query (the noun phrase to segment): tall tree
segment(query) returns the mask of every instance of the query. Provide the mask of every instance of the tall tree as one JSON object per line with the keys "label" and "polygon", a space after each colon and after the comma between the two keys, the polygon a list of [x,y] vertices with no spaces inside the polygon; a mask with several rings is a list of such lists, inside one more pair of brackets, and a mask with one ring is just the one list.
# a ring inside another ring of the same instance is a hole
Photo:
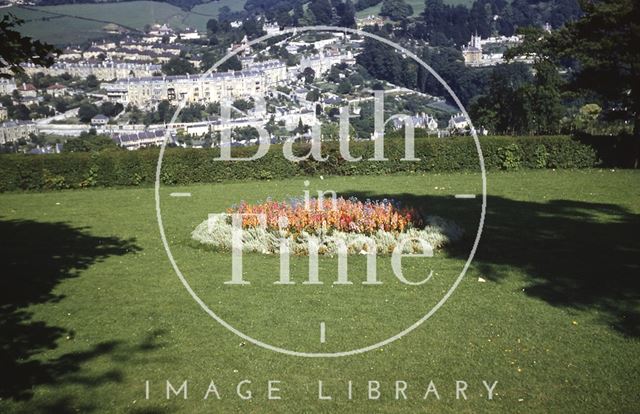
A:
{"label": "tall tree", "polygon": [[333,12],[331,2],[328,0],[313,0],[309,5],[309,10],[315,18],[317,24],[331,24]]}
{"label": "tall tree", "polygon": [[178,75],[193,74],[197,72],[196,68],[195,68],[191,62],[183,58],[179,57],[172,57],[169,61],[162,65],[162,70],[165,74],[170,75]]}
{"label": "tall tree", "polygon": [[581,18],[550,34],[544,34],[537,30],[524,31],[525,39],[521,46],[510,51],[510,55],[526,53],[535,54],[537,60],[545,60],[554,64],[568,66],[572,80],[570,87],[575,90],[597,93],[609,107],[621,111],[626,111],[633,121],[634,167],[640,167],[640,47],[640,3],[636,0],[607,0],[589,1],[583,0],[581,4],[585,13]]}
{"label": "tall tree", "polygon": [[336,13],[339,17],[338,25],[342,27],[356,27],[355,14],[355,8],[351,0],[347,0],[344,2],[340,2],[336,7]]}
{"label": "tall tree", "polygon": [[211,19],[209,20],[208,20],[206,25],[208,32],[212,34],[216,34],[217,33],[219,29],[219,25],[217,20],[215,19]]}
{"label": "tall tree", "polygon": [[602,0],[595,2],[582,2],[585,15],[581,19],[559,31],[553,37],[556,43],[554,47],[560,58],[576,58],[580,64],[575,83],[576,87],[596,92],[606,99],[613,101],[629,112],[633,119],[634,127],[635,154],[634,165],[637,169],[640,165],[640,3],[636,0]]}
{"label": "tall tree", "polygon": [[405,19],[409,17],[413,14],[413,8],[409,5],[403,0],[383,0],[380,12],[380,15],[389,17],[391,20],[398,21]]}
{"label": "tall tree", "polygon": [[6,72],[7,69],[15,75],[24,72],[20,65],[24,63],[30,62],[36,65],[49,67],[54,63],[54,56],[60,53],[55,47],[23,35],[14,29],[25,22],[11,14],[6,14],[0,21],[0,78],[9,78],[13,75]]}

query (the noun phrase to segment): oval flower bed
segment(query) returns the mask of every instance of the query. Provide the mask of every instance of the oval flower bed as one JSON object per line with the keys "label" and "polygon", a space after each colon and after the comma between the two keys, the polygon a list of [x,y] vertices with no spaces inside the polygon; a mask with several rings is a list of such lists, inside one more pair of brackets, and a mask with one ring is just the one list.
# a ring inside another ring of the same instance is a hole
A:
{"label": "oval flower bed", "polygon": [[[336,199],[310,200],[292,199],[280,202],[271,200],[255,204],[242,203],[227,210],[228,216],[216,216],[202,222],[192,233],[192,238],[205,245],[224,250],[231,250],[232,214],[247,214],[242,219],[243,235],[243,251],[270,254],[279,252],[281,238],[289,238],[291,253],[301,255],[308,254],[309,238],[316,238],[319,254],[337,254],[338,239],[346,244],[349,254],[370,252],[370,241],[375,242],[376,254],[391,254],[399,242],[407,238],[418,239],[428,242],[434,250],[459,239],[463,232],[456,224],[436,216],[424,216],[414,208],[403,207],[394,200],[360,201],[355,198],[345,199],[341,197]],[[403,253],[422,253],[422,247],[419,241],[415,240],[404,244]],[[264,215],[262,223],[258,215]]]}

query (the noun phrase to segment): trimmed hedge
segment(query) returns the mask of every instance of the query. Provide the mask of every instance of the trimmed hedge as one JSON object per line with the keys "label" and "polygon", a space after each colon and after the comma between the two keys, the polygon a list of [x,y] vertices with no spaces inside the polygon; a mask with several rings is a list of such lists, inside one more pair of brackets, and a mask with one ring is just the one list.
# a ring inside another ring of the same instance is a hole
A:
{"label": "trimmed hedge", "polygon": [[[420,161],[410,162],[400,160],[404,155],[404,139],[389,137],[385,141],[385,156],[389,160],[383,162],[366,160],[373,157],[374,142],[350,142],[350,152],[353,157],[363,156],[363,162],[347,162],[340,156],[338,143],[322,143],[323,155],[329,157],[327,162],[319,162],[311,159],[296,163],[284,159],[281,145],[272,145],[267,155],[253,162],[216,161],[219,149],[190,149],[168,148],[165,152],[161,174],[162,184],[185,184],[214,182],[237,179],[274,179],[305,175],[375,175],[406,172],[439,172],[463,170],[479,170],[479,161],[474,142],[470,137],[434,138],[416,139],[415,152]],[[154,182],[159,149],[155,148],[135,151],[105,151],[98,153],[72,153],[49,155],[8,154],[0,156],[0,191],[148,185]],[[594,147],[567,136],[543,137],[481,137],[480,140],[487,170],[530,168],[586,168],[598,166],[600,162]],[[233,151],[234,157],[249,157],[255,152],[255,148],[238,148]],[[294,147],[296,155],[305,155],[310,145],[301,144]]]}

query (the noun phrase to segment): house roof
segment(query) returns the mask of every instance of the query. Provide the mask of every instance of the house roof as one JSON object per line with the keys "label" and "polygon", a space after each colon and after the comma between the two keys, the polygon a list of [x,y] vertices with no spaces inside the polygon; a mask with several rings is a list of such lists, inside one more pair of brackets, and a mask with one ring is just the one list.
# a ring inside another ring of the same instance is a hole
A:
{"label": "house roof", "polygon": [[109,117],[105,115],[101,114],[98,114],[91,119],[94,120],[109,120]]}

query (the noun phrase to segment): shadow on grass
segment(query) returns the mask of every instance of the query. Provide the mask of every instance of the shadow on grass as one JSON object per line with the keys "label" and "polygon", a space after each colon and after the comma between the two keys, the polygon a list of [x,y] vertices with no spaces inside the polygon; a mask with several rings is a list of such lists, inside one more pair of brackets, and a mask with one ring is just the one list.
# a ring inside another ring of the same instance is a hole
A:
{"label": "shadow on grass", "polygon": [[[564,200],[553,200],[541,202],[518,201],[496,196],[488,196],[485,225],[473,264],[488,279],[498,281],[508,277],[512,268],[523,272],[528,279],[527,294],[541,299],[554,306],[583,310],[592,309],[599,311],[603,322],[627,336],[636,337],[640,335],[640,216],[616,205]],[[429,213],[456,220],[466,231],[465,241],[457,245],[450,253],[466,260],[475,235],[480,214],[481,199],[462,200],[447,196],[417,196],[405,193],[381,194],[351,191],[344,193],[361,198],[395,198]]]}
{"label": "shadow on grass", "polygon": [[[62,280],[79,276],[89,267],[112,256],[120,256],[140,250],[132,240],[123,240],[113,237],[100,237],[89,234],[86,229],[74,228],[64,223],[13,221],[0,221],[0,250],[2,254],[2,275],[0,279],[0,397],[4,400],[30,400],[33,396],[33,389],[40,385],[58,386],[68,384],[95,387],[105,383],[122,381],[122,373],[115,369],[89,374],[83,371],[83,364],[96,358],[106,356],[116,359],[129,359],[140,352],[146,352],[157,347],[155,340],[160,333],[154,331],[137,346],[114,341],[102,342],[87,350],[65,354],[55,359],[43,360],[39,354],[47,350],[56,348],[58,341],[73,337],[74,332],[39,321],[34,320],[28,309],[29,305],[60,302],[65,297],[54,294],[54,289]],[[44,402],[34,402],[29,405],[29,412],[88,412],[95,408],[91,401],[79,401],[68,395],[57,395]]]}

